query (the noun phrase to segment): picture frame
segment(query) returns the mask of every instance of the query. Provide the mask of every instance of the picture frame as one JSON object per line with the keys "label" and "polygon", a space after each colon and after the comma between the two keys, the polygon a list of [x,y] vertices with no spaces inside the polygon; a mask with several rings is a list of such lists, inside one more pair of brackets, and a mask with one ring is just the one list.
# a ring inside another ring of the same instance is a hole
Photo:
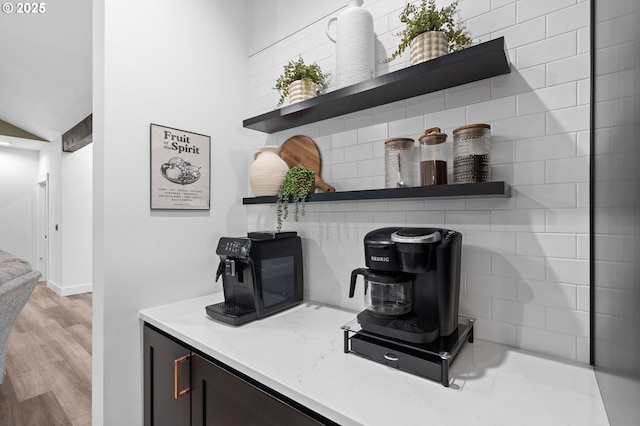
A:
{"label": "picture frame", "polygon": [[210,210],[210,137],[205,135],[151,123],[150,128],[150,208],[165,210]]}

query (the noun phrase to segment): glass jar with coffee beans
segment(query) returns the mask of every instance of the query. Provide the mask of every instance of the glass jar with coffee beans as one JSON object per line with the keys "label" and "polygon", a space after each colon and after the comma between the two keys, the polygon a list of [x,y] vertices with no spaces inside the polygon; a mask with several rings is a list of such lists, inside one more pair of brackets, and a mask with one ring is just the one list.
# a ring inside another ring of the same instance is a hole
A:
{"label": "glass jar with coffee beans", "polygon": [[441,132],[441,128],[435,127],[427,129],[423,135],[419,137],[420,147],[420,186],[447,184],[447,166],[445,146],[445,142],[447,138],[446,134]]}
{"label": "glass jar with coffee beans", "polygon": [[474,183],[490,181],[491,177],[490,159],[491,129],[489,124],[471,124],[459,127],[453,131],[453,177],[454,183]]}

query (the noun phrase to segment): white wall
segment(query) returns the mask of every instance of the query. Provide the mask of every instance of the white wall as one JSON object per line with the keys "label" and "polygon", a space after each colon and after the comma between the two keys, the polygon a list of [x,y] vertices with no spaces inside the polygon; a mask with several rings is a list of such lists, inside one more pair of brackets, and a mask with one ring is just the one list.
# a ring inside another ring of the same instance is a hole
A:
{"label": "white wall", "polygon": [[74,152],[63,152],[61,160],[61,179],[62,183],[61,198],[61,222],[60,229],[62,250],[61,255],[62,273],[63,279],[60,288],[55,289],[57,293],[63,296],[91,291],[92,287],[92,236],[93,228],[92,205],[93,199],[92,195],[93,169],[92,165],[93,155],[93,144],[89,144]]}
{"label": "white wall", "polygon": [[[311,136],[319,146],[323,157],[322,177],[341,191],[384,187],[383,141],[389,137],[411,137],[415,139],[428,127],[439,126],[450,136],[447,143],[451,151],[452,129],[471,122],[491,123],[493,179],[506,181],[513,187],[510,199],[388,200],[353,202],[311,203],[302,223],[287,222],[284,228],[298,231],[303,238],[306,257],[306,295],[313,300],[360,310],[362,299],[348,299],[348,281],[351,269],[364,266],[362,238],[369,230],[385,226],[443,226],[463,232],[463,251],[461,312],[477,317],[476,337],[585,363],[589,361],[589,198],[589,1],[576,0],[465,0],[460,2],[461,15],[475,40],[484,41],[504,36],[512,68],[512,73],[270,135],[252,132],[251,150],[266,144],[279,144],[295,133]],[[249,64],[249,116],[273,110],[279,97],[272,87],[284,64],[301,53],[306,62],[318,62],[324,70],[335,74],[334,46],[324,34],[325,19],[294,32],[278,43],[251,56]],[[364,6],[373,13],[377,44],[377,71],[378,75],[407,66],[407,54],[387,66],[381,62],[395,49],[404,0],[366,0]],[[248,206],[250,229],[275,228],[275,206]],[[300,22],[313,22],[305,15]],[[438,6],[450,3],[438,0]]]}
{"label": "white wall", "polygon": [[37,259],[38,253],[37,248],[35,219],[38,207],[37,200],[37,183],[39,152],[0,147],[0,248],[30,262],[33,268],[37,270],[38,264]]}
{"label": "white wall", "polygon": [[[247,227],[246,208],[240,204],[247,185],[247,163],[249,155],[246,133],[242,128],[242,118],[246,115],[247,23],[246,2],[195,0],[188,3],[168,0],[131,2],[94,0],[94,205],[94,231],[93,416],[93,425],[142,425],[142,339],[138,312],[143,309],[221,290],[213,284],[217,262],[215,247],[220,236],[244,234]],[[163,125],[211,136],[211,209],[207,211],[150,211],[149,179],[150,123]]]}

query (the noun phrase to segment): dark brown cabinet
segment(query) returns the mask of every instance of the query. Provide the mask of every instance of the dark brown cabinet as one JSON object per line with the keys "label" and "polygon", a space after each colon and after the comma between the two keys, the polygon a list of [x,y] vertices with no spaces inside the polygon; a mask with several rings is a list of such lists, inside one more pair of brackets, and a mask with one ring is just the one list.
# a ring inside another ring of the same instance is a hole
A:
{"label": "dark brown cabinet", "polygon": [[276,425],[280,426],[331,425],[336,424],[331,421],[219,362],[203,354],[198,353],[194,349],[145,323],[144,330],[144,402],[145,426],[184,425],[205,426]]}

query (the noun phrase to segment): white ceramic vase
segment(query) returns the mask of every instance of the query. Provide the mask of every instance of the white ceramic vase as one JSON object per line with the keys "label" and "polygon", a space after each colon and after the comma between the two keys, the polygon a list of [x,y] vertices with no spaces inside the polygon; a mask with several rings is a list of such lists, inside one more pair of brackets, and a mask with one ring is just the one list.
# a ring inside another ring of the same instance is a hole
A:
{"label": "white ceramic vase", "polygon": [[289,104],[291,104],[309,99],[315,97],[317,94],[317,87],[315,83],[310,83],[306,86],[303,80],[296,80],[289,85],[289,90],[288,94],[289,100]]}
{"label": "white ceramic vase", "polygon": [[249,171],[249,179],[252,192],[254,196],[272,196],[277,195],[285,176],[289,169],[285,161],[279,156],[280,146],[264,146],[254,154],[254,161],[251,165]]}
{"label": "white ceramic vase", "polygon": [[[338,89],[373,78],[375,74],[375,43],[372,14],[362,7],[363,0],[349,0],[345,10],[337,17],[332,17],[327,23],[326,33],[330,40],[336,44],[336,83]],[[330,27],[333,22],[337,22],[335,38],[331,33]]]}
{"label": "white ceramic vase", "polygon": [[449,53],[448,43],[444,32],[436,31],[429,31],[416,36],[410,43],[410,60],[411,66]]}

